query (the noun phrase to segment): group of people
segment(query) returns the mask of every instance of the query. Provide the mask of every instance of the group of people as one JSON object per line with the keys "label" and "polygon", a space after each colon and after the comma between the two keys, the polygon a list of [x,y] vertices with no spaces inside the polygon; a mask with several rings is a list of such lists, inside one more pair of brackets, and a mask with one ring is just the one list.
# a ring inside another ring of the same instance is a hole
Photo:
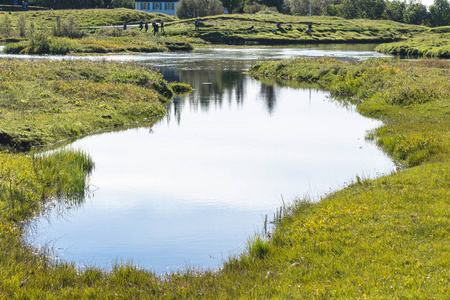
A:
{"label": "group of people", "polygon": [[[165,33],[164,28],[164,23],[162,20],[160,23],[152,22],[153,32],[154,35],[160,31],[162,35],[163,34]],[[140,31],[142,31],[145,27],[145,32],[148,32],[149,25],[147,21],[145,23],[141,20],[139,24]]]}
{"label": "group of people", "polygon": [[[24,0],[23,2],[22,0],[22,8],[24,11],[28,10],[28,2]],[[14,5],[19,5],[18,0],[14,0]]]}

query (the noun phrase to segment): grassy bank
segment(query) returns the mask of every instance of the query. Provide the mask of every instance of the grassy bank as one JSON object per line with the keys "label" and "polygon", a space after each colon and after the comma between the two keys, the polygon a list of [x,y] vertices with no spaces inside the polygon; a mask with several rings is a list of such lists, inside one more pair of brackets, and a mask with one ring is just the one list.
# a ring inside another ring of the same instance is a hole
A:
{"label": "grassy bank", "polygon": [[[249,242],[248,251],[226,261],[222,270],[213,272],[192,269],[182,274],[174,273],[161,277],[131,265],[115,265],[108,272],[92,268],[78,270],[73,264],[50,262],[48,256],[36,254],[22,243],[21,216],[8,208],[27,202],[2,196],[0,223],[1,254],[0,265],[0,298],[32,298],[61,299],[90,298],[223,299],[296,298],[419,299],[423,298],[444,299],[449,296],[450,246],[448,239],[450,228],[450,124],[449,81],[450,63],[445,61],[394,62],[373,60],[360,63],[346,63],[329,59],[299,59],[257,64],[251,71],[255,75],[316,82],[331,90],[335,98],[349,97],[363,115],[384,120],[384,125],[369,136],[395,159],[400,168],[399,172],[373,180],[367,180],[356,174],[353,184],[342,190],[327,196],[315,204],[299,200],[292,206],[281,209],[284,219],[276,219],[276,229],[267,236],[260,236]],[[28,195],[39,194],[39,184],[33,184],[33,174],[44,174],[30,162],[15,164],[23,167],[23,175],[2,177],[1,193],[14,195],[15,191],[30,191]],[[91,87],[70,89],[62,83],[49,85],[50,99],[72,95],[85,106],[97,92],[107,94],[105,90]],[[79,67],[74,66],[67,69],[78,88],[77,70],[85,70],[87,78],[100,78],[107,86],[112,79],[101,69],[90,66],[86,70],[81,62]],[[136,86],[143,88],[132,71],[114,85]],[[82,174],[89,170],[89,164],[77,164],[86,167],[60,166],[56,168]],[[58,176],[47,176],[48,195],[55,194],[52,187]],[[9,106],[10,114],[20,115],[21,96],[14,107]],[[9,160],[1,166],[14,165],[15,154],[1,154]],[[113,120],[121,114],[106,103],[107,107]],[[9,91],[9,85],[1,85],[1,92]],[[30,198],[30,203],[39,203],[39,199]],[[89,158],[68,160],[87,162]],[[8,174],[8,169],[2,168],[2,174]],[[61,178],[60,183],[72,180]],[[58,189],[60,194],[66,193],[64,189]],[[21,159],[32,159],[18,154]],[[101,105],[95,104],[93,112]],[[38,211],[35,205],[30,211]],[[14,126],[20,128],[20,121]]]}
{"label": "grassy bank", "polygon": [[[426,27],[403,24],[390,21],[359,20],[350,20],[334,17],[306,17],[285,15],[276,13],[268,14],[239,14],[215,16],[200,18],[200,32],[194,32],[194,19],[174,21],[167,24],[166,29],[167,34],[197,37],[205,41],[220,44],[259,44],[263,45],[282,44],[334,43],[377,43],[395,41],[408,34],[413,34],[424,31]],[[310,34],[305,32],[311,22],[312,28]]]}
{"label": "grassy bank", "polygon": [[36,41],[25,41],[14,43],[10,43],[5,46],[4,52],[10,54],[64,54],[76,55],[97,53],[95,54],[116,53],[149,53],[182,50],[188,51],[193,49],[191,44],[172,38],[150,35],[135,31],[131,32],[127,32],[112,30],[103,30],[98,34],[79,39],[73,39],[62,37],[49,37]]}
{"label": "grassy bank", "polygon": [[169,85],[162,79],[162,75],[134,64],[109,63],[80,60],[72,61],[60,61],[0,60],[1,75],[0,88],[0,142],[3,148],[9,148],[15,150],[26,150],[34,146],[52,143],[64,139],[91,133],[95,131],[144,121],[151,124],[163,116],[165,112],[163,103],[172,97],[173,93]]}
{"label": "grassy bank", "polygon": [[438,57],[445,58],[450,58],[450,25],[445,27],[441,27],[433,28],[421,34],[402,41],[378,45],[376,51],[389,54],[408,56]]}

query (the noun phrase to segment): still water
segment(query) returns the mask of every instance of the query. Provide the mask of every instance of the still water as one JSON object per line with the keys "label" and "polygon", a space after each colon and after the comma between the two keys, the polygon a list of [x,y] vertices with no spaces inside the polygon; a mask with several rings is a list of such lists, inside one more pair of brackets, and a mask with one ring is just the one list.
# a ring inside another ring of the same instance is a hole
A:
{"label": "still water", "polygon": [[270,218],[283,201],[289,203],[297,197],[308,195],[313,198],[342,187],[356,176],[372,177],[393,171],[394,165],[377,147],[364,139],[368,130],[378,127],[382,123],[361,116],[350,106],[341,104],[329,98],[329,93],[315,86],[290,87],[253,79],[242,72],[260,59],[275,59],[299,56],[330,56],[363,59],[380,55],[371,50],[333,46],[312,48],[304,47],[295,48],[203,49],[188,53],[170,53],[103,57],[102,59],[135,60],[161,71],[168,81],[188,82],[196,89],[191,95],[176,98],[167,108],[167,116],[152,128],[140,128],[89,136],[75,142],[68,147],[82,149],[91,155],[96,166],[89,180],[90,192],[82,206],[69,208],[62,214],[55,211],[32,222],[29,237],[31,244],[51,246],[57,259],[77,262],[79,266],[92,265],[107,269],[115,262],[132,262],[149,270],[161,273],[192,267],[216,269],[229,257],[245,251],[246,240],[262,230],[263,216],[267,214]]}

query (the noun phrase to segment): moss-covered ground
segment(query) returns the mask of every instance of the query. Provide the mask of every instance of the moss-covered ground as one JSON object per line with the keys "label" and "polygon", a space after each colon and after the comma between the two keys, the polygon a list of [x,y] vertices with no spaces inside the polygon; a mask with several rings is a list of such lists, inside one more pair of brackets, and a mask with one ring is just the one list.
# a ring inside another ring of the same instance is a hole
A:
{"label": "moss-covered ground", "polygon": [[[275,229],[267,236],[260,236],[250,241],[247,252],[227,260],[220,271],[189,270],[183,273],[157,275],[129,264],[117,265],[106,271],[94,267],[81,270],[71,263],[54,263],[46,253],[38,253],[23,242],[23,223],[44,208],[47,201],[56,195],[67,201],[78,201],[84,190],[85,177],[92,168],[93,163],[86,154],[72,152],[43,157],[23,153],[1,152],[0,208],[0,299],[77,299],[81,298],[158,299],[250,299],[271,298],[294,299],[327,299],[331,298],[356,299],[445,299],[449,297],[450,245],[448,239],[450,228],[450,63],[446,61],[399,61],[371,60],[364,62],[343,62],[329,59],[297,60],[261,63],[250,69],[254,75],[317,82],[330,90],[338,101],[353,101],[362,114],[382,120],[384,125],[369,135],[398,163],[399,171],[370,181],[355,174],[354,182],[344,189],[323,197],[319,203],[311,203],[300,198],[294,205],[280,209],[283,217],[275,220]],[[1,141],[5,148],[16,150],[27,145],[46,143],[112,126],[123,126],[136,120],[152,122],[164,112],[160,102],[165,100],[168,90],[158,75],[132,65],[102,64],[87,62],[44,62],[2,61],[0,77],[0,122],[3,137],[8,137],[8,143]]]}

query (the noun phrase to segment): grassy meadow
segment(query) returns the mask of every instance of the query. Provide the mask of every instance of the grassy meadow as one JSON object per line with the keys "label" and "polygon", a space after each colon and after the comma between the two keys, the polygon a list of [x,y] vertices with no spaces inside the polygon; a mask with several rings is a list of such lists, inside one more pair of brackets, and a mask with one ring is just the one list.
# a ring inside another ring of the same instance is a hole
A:
{"label": "grassy meadow", "polygon": [[137,121],[151,124],[165,113],[161,103],[170,98],[172,89],[156,73],[131,64],[102,63],[82,61],[51,62],[3,60],[0,65],[0,104],[1,143],[6,150],[0,153],[1,176],[0,183],[0,298],[37,299],[117,298],[124,299],[258,299],[263,298],[310,299],[349,298],[358,299],[445,299],[449,297],[450,271],[450,129],[450,62],[436,60],[408,61],[370,60],[362,62],[344,62],[326,58],[288,60],[256,64],[250,71],[255,76],[314,82],[330,90],[336,101],[351,101],[363,115],[382,120],[385,124],[367,136],[373,140],[396,161],[399,171],[371,181],[358,174],[348,187],[323,197],[319,203],[312,203],[305,199],[299,199],[291,206],[282,207],[277,215],[272,232],[249,239],[247,252],[226,260],[221,270],[204,271],[191,268],[185,272],[158,275],[130,264],[115,264],[108,271],[92,267],[81,269],[69,262],[54,262],[48,253],[38,252],[23,242],[23,226],[28,219],[43,210],[53,197],[58,197],[71,204],[80,202],[84,193],[86,179],[94,164],[86,154],[70,151],[44,157],[28,152],[13,153],[35,145],[52,143],[62,139],[114,128],[122,128]]}

